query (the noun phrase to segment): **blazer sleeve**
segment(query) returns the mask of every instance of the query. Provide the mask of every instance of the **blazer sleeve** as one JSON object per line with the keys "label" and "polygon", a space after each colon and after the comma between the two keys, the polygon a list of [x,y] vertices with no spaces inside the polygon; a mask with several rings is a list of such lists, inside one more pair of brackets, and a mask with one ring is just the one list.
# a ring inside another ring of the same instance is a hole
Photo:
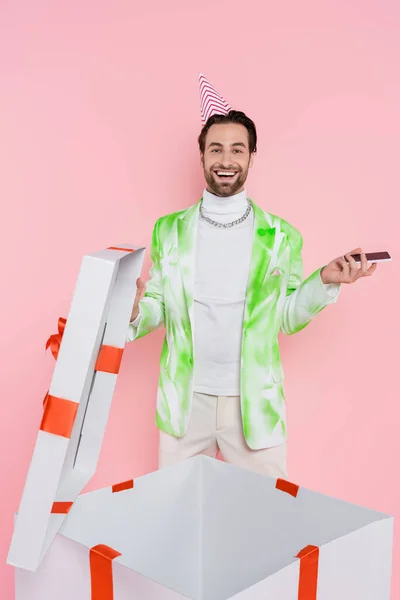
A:
{"label": "blazer sleeve", "polygon": [[285,300],[281,325],[281,331],[286,334],[290,335],[298,332],[307,326],[315,316],[327,306],[337,301],[340,290],[340,284],[323,284],[321,277],[321,273],[322,267],[318,269],[306,279],[303,279],[303,267],[302,254],[303,240],[300,232],[291,227],[288,232],[290,248],[290,270]]}
{"label": "blazer sleeve", "polygon": [[161,258],[159,234],[159,228],[160,220],[158,220],[155,225],[153,230],[150,256],[152,263],[150,270],[150,278],[146,284],[145,291],[142,299],[139,303],[139,312],[138,316],[129,326],[126,341],[133,341],[142,337],[154,330],[164,325],[165,311],[162,281]]}

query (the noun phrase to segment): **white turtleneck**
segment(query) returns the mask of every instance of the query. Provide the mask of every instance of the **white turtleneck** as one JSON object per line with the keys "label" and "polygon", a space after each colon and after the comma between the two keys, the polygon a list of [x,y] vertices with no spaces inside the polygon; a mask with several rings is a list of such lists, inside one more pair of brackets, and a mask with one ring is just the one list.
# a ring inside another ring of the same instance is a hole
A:
{"label": "white turtleneck", "polygon": [[[240,374],[242,333],[246,290],[251,258],[254,218],[252,210],[247,219],[238,225],[228,228],[217,228],[199,217],[195,269],[194,306],[194,391],[207,394],[225,396],[240,396]],[[216,222],[228,223],[241,217],[247,210],[247,199],[246,190],[231,197],[221,198],[204,189],[202,209],[204,214]]]}

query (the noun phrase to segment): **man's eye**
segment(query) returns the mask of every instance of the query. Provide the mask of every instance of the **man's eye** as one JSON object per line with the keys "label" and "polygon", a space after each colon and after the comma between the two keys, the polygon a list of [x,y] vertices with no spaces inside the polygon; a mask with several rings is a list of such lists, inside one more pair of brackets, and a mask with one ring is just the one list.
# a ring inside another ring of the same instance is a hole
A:
{"label": "man's eye", "polygon": [[241,150],[237,149],[235,149],[235,152],[239,153],[243,152]]}
{"label": "man's eye", "polygon": [[218,152],[221,150],[217,149],[213,149],[212,152]]}

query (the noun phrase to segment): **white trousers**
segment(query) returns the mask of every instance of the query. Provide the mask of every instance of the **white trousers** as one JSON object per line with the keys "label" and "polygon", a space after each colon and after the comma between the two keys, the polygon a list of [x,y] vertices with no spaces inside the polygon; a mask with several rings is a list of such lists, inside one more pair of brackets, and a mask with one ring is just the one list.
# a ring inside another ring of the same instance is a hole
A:
{"label": "white trousers", "polygon": [[189,427],[187,433],[179,439],[160,430],[159,459],[159,468],[190,458],[199,454],[203,454],[216,458],[219,451],[225,461],[234,465],[256,472],[273,477],[287,478],[286,465],[286,443],[270,448],[258,450],[249,449],[244,437],[241,414],[240,397],[213,396],[194,392]]}

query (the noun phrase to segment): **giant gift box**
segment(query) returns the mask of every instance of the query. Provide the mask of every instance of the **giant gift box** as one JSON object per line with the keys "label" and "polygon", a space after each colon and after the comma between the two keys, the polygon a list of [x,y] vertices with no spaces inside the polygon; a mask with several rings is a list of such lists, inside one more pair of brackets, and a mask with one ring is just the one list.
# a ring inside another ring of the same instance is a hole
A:
{"label": "giant gift box", "polygon": [[390,516],[313,492],[286,481],[256,474],[204,456],[196,457],[138,478],[89,493],[79,495],[95,470],[118,373],[138,277],[142,266],[144,249],[119,246],[84,258],[73,300],[61,343],[38,437],[15,524],[8,562],[16,567],[16,600],[265,600],[390,600],[393,522]]}

